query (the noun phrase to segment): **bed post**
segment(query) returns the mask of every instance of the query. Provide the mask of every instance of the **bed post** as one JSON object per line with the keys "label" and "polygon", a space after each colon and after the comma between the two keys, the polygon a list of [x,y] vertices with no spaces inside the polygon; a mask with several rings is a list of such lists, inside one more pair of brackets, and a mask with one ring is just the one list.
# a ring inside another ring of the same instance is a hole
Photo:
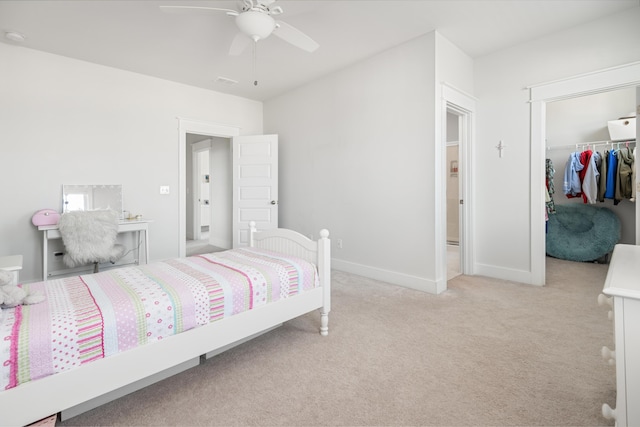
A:
{"label": "bed post", "polygon": [[330,248],[329,231],[325,229],[320,231],[320,237],[318,241],[318,268],[320,276],[321,285],[323,290],[323,306],[321,310],[321,324],[320,333],[323,337],[328,335],[328,315],[331,309],[331,287]]}

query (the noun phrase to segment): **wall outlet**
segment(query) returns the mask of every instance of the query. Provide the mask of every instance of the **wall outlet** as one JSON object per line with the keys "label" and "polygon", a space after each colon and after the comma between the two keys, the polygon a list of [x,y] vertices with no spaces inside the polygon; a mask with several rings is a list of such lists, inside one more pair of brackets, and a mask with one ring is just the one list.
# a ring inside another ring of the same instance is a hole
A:
{"label": "wall outlet", "polygon": [[170,187],[168,186],[160,186],[160,194],[162,195],[166,195],[170,194]]}
{"label": "wall outlet", "polygon": [[343,247],[343,241],[342,239],[338,239],[336,240],[337,246],[340,249],[344,248]]}

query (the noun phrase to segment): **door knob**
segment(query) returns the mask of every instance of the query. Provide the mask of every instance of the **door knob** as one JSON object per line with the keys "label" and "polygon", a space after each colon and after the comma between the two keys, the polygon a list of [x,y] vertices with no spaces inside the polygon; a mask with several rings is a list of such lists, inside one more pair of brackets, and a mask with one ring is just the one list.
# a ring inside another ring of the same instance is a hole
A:
{"label": "door knob", "polygon": [[272,205],[276,205],[279,203],[275,200],[273,200],[269,203]]}

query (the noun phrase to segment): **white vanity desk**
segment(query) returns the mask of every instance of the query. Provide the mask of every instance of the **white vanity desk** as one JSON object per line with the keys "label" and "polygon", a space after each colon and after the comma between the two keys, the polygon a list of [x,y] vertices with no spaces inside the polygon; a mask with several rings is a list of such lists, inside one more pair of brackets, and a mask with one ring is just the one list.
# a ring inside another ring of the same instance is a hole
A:
{"label": "white vanity desk", "polygon": [[[142,237],[143,244],[137,247],[135,251],[137,263],[149,263],[149,248],[148,227],[150,222],[153,221],[147,219],[141,220],[131,219],[133,220],[121,220],[119,224],[118,233],[127,233],[132,232],[136,233],[136,241],[140,242]],[[43,232],[43,280],[46,281],[50,274],[48,270],[48,240],[53,239],[60,239],[61,235],[57,225],[51,225],[49,226],[38,226],[38,230]],[[140,246],[144,246],[144,259],[140,255]]]}

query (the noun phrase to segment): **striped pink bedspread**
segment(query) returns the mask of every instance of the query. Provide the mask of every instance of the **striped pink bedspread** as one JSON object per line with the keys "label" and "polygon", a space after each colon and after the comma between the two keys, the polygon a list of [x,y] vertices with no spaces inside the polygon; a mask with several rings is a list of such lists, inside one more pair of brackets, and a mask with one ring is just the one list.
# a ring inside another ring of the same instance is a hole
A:
{"label": "striped pink bedspread", "polygon": [[23,287],[42,292],[47,298],[40,304],[4,309],[0,312],[0,390],[11,388],[26,382],[75,368],[91,361],[124,351],[279,300],[293,296],[301,292],[319,286],[315,266],[300,259],[253,248],[243,248],[228,251],[137,266],[114,269],[99,273],[30,284]]}

